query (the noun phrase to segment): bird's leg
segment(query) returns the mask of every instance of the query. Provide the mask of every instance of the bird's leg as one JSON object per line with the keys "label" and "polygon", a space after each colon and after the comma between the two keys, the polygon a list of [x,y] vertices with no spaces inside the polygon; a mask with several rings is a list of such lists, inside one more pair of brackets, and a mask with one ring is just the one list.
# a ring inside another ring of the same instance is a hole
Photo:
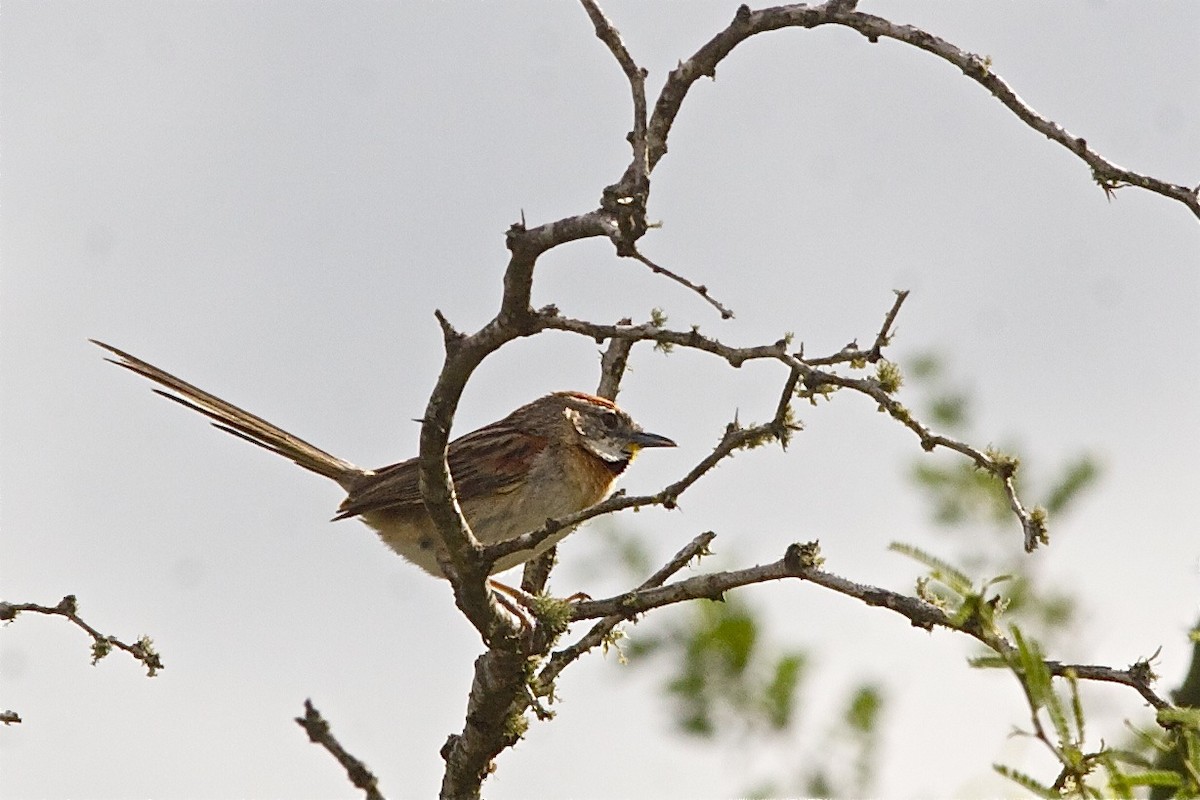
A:
{"label": "bird's leg", "polygon": [[486,582],[492,591],[497,603],[516,618],[523,629],[530,630],[534,627],[535,611],[533,597],[520,589],[489,578]]}

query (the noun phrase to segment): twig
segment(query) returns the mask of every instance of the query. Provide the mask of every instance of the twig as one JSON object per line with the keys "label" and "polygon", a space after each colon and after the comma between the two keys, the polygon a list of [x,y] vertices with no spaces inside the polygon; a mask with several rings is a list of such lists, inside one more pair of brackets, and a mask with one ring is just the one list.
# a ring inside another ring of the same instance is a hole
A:
{"label": "twig", "polygon": [[114,647],[127,653],[147,667],[147,677],[154,677],[164,666],[149,636],[142,636],[132,644],[127,644],[116,637],[103,634],[82,619],[78,614],[78,604],[75,595],[67,595],[54,607],[28,603],[16,603],[0,602],[0,621],[5,622],[12,621],[20,612],[29,612],[64,617],[83,630],[92,638],[92,664],[94,665],[110,653]]}
{"label": "twig", "polygon": [[1152,678],[1147,662],[1140,660],[1127,669],[1123,670],[1101,665],[1064,664],[1060,662],[1047,660],[1046,664],[1053,676],[1062,677],[1069,673],[1074,673],[1077,678],[1090,681],[1115,683],[1133,688],[1155,709],[1163,709],[1172,707],[1171,703],[1154,692],[1151,686]]}
{"label": "twig", "polygon": [[732,319],[735,313],[710,295],[706,286],[701,284],[696,284],[684,277],[655,263],[633,248],[629,251],[620,254],[639,261],[648,267],[656,274],[660,274],[694,291],[720,312],[722,319]]}
{"label": "twig", "polygon": [[[624,613],[607,615],[594,625],[586,634],[573,644],[553,654],[546,665],[538,674],[535,686],[539,694],[546,693],[557,676],[571,663],[588,651],[604,642],[616,626],[628,618]],[[705,532],[696,537],[677,553],[662,567],[637,587],[636,591],[658,587],[697,557],[705,554],[709,545],[716,535],[712,532]]]}
{"label": "twig", "polygon": [[311,742],[319,745],[329,752],[346,771],[351,782],[355,787],[363,790],[368,800],[383,800],[383,796],[378,790],[376,777],[364,763],[346,751],[333,735],[329,724],[321,715],[309,699],[305,699],[305,716],[295,718],[295,722],[305,730]]}
{"label": "twig", "polygon": [[640,254],[636,247],[636,241],[649,228],[644,216],[650,187],[649,176],[651,168],[648,158],[648,113],[645,86],[647,71],[637,65],[622,40],[619,33],[593,0],[580,0],[594,26],[596,35],[608,48],[626,76],[631,88],[633,107],[633,127],[628,136],[633,152],[631,163],[618,183],[605,189],[602,207],[614,213],[618,222],[617,235],[611,237],[619,255],[637,259],[649,267],[657,274],[661,274],[696,292],[719,311],[724,319],[733,318],[733,313],[709,295],[706,287],[698,285],[667,269],[660,267]]}
{"label": "twig", "polygon": [[896,299],[891,308],[888,312],[871,348],[866,356],[866,360],[871,363],[875,363],[882,357],[881,350],[890,343],[892,334],[891,330],[899,311],[909,294],[909,290],[895,290]]}

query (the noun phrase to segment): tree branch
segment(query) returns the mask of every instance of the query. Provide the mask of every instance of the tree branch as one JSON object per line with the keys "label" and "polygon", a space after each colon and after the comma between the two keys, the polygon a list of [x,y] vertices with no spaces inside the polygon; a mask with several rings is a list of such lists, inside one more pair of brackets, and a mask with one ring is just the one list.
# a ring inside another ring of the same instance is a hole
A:
{"label": "tree branch", "polygon": [[346,751],[333,735],[329,724],[309,700],[305,700],[305,716],[295,718],[295,722],[306,731],[311,742],[319,745],[330,753],[346,771],[351,782],[355,787],[363,790],[368,800],[383,800],[383,796],[378,789],[376,776],[367,768],[365,764]]}
{"label": "tree branch", "polygon": [[89,624],[78,615],[78,603],[75,595],[66,595],[57,605],[52,607],[29,603],[16,603],[0,602],[0,622],[9,622],[22,612],[29,612],[64,617],[88,634],[92,639],[92,664],[95,665],[115,648],[125,652],[146,666],[148,677],[154,677],[164,666],[149,636],[142,636],[132,644],[126,643],[114,636],[103,634]]}
{"label": "tree branch", "polygon": [[901,307],[909,295],[909,290],[894,290],[896,298],[892,306],[888,312],[871,348],[866,356],[866,360],[870,363],[876,363],[882,356],[882,349],[890,343],[892,335],[892,328]]}
{"label": "tree branch", "polygon": [[[728,591],[749,585],[792,578],[812,583],[872,606],[888,609],[906,618],[914,626],[929,631],[941,627],[968,635],[1003,657],[1016,653],[1017,648],[991,625],[973,615],[958,619],[925,600],[878,587],[857,583],[821,569],[823,563],[817,542],[790,545],[783,558],[769,564],[697,576],[662,586],[643,586],[630,592],[600,600],[584,600],[572,604],[572,620],[621,618],[630,619],[653,609],[699,599],[718,600]],[[1072,671],[1078,679],[1122,684],[1133,688],[1156,709],[1173,708],[1172,704],[1154,692],[1151,686],[1153,676],[1146,661],[1139,661],[1124,671],[1105,666],[1069,664],[1046,660],[1051,675],[1061,677]]]}
{"label": "tree branch", "polygon": [[628,136],[633,152],[632,162],[620,183],[627,185],[635,192],[647,193],[649,188],[648,177],[649,169],[647,159],[647,103],[645,89],[645,80],[648,74],[647,70],[637,66],[621,39],[620,35],[593,0],[581,0],[586,12],[593,23],[597,37],[608,47],[630,83],[633,105],[633,127]]}

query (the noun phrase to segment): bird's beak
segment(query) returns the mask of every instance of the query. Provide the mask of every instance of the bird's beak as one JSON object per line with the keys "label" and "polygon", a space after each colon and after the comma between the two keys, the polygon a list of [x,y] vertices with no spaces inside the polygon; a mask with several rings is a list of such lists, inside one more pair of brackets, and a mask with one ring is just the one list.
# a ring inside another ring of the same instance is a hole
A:
{"label": "bird's beak", "polygon": [[663,436],[643,431],[634,431],[630,438],[630,443],[636,447],[674,447],[678,445],[672,440]]}

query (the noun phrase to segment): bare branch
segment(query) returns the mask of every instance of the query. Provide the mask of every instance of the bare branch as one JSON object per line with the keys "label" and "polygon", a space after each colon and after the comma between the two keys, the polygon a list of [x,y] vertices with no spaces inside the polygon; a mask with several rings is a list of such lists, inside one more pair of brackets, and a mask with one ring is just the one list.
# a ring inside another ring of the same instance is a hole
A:
{"label": "bare branch", "polygon": [[1152,688],[1153,676],[1146,661],[1142,660],[1135,663],[1125,670],[1121,670],[1101,665],[1064,664],[1056,661],[1047,661],[1046,663],[1052,675],[1059,677],[1065,676],[1069,672],[1074,673],[1077,678],[1090,681],[1115,683],[1133,688],[1152,706],[1157,709],[1171,708],[1172,704],[1155,693]]}
{"label": "bare branch", "polygon": [[124,651],[147,667],[147,677],[154,677],[164,666],[149,636],[142,636],[132,644],[126,643],[116,637],[103,634],[82,619],[78,614],[78,603],[75,595],[66,595],[57,605],[52,607],[29,603],[16,603],[0,602],[0,621],[5,622],[12,621],[20,612],[29,612],[64,617],[87,633],[92,639],[92,664],[94,665],[110,653],[113,648]]}
{"label": "bare branch", "polygon": [[295,718],[295,722],[305,730],[311,742],[319,745],[328,751],[346,771],[351,782],[355,787],[363,790],[368,800],[384,800],[377,787],[377,778],[362,762],[346,751],[333,735],[329,724],[309,700],[305,700],[305,716]]}
{"label": "bare branch", "polygon": [[630,186],[633,191],[648,192],[647,131],[647,103],[645,89],[646,70],[637,66],[621,39],[620,35],[593,0],[580,0],[593,24],[597,36],[609,48],[628,79],[631,88],[633,104],[633,128],[629,134],[629,140],[633,150],[632,162],[621,182]]}
{"label": "bare branch", "polygon": [[[719,600],[727,591],[753,584],[794,578],[818,585],[872,606],[888,609],[908,619],[913,626],[928,630],[938,627],[954,630],[972,637],[1002,656],[1014,655],[1016,647],[991,626],[974,617],[959,621],[940,608],[921,599],[878,587],[860,584],[821,569],[822,562],[816,542],[790,545],[783,558],[775,562],[745,569],[707,574],[656,587],[644,586],[624,594],[600,600],[585,600],[573,604],[572,620],[618,617],[631,618],[656,608],[699,599]],[[1170,708],[1172,704],[1154,692],[1151,686],[1153,676],[1146,661],[1139,661],[1125,671],[1104,666],[1063,664],[1056,661],[1045,661],[1051,673],[1061,677],[1072,671],[1078,679],[1116,683],[1132,687],[1157,709]]]}
{"label": "bare branch", "polygon": [[1118,188],[1136,186],[1182,203],[1200,219],[1200,188],[1174,184],[1129,170],[1112,163],[1090,148],[1085,139],[1072,134],[1025,103],[1005,81],[993,72],[990,60],[963,50],[947,41],[911,25],[898,25],[880,17],[854,11],[850,3],[830,2],[820,6],[795,5],[781,6],[753,11],[742,5],[730,24],[670,73],[660,93],[649,123],[649,163],[651,172],[667,151],[667,138],[684,99],[693,84],[701,77],[714,77],[717,65],[737,46],[753,35],[784,28],[812,28],[833,23],[856,30],[874,44],[881,38],[889,38],[926,51],[956,66],[968,77],[981,85],[1028,126],[1069,150],[1089,166],[1094,181],[1109,195]]}

